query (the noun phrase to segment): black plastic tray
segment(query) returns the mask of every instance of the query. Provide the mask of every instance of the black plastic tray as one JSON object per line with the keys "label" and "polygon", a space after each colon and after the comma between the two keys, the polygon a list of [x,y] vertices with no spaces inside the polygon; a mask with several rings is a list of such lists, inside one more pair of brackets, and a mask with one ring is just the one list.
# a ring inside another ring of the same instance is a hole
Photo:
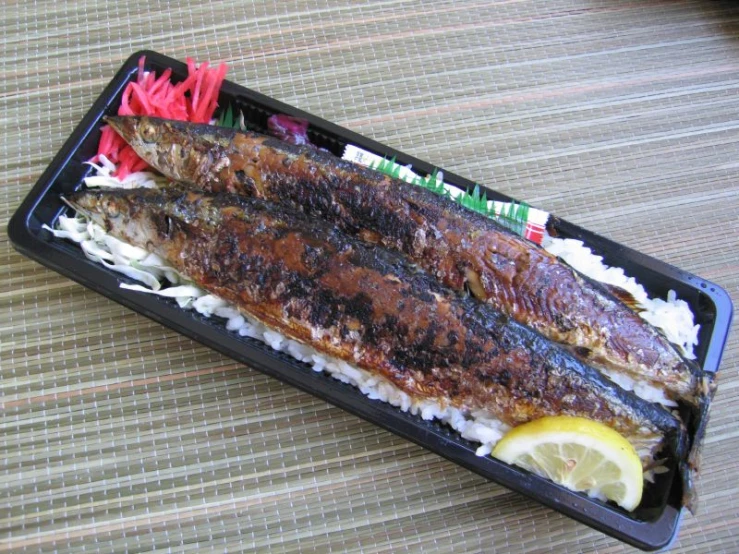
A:
{"label": "black plastic tray", "polygon": [[[271,349],[260,342],[228,332],[220,321],[203,317],[192,311],[181,310],[173,301],[119,288],[124,277],[86,259],[77,246],[54,238],[42,225],[53,226],[59,216],[67,210],[58,197],[79,188],[91,169],[83,163],[96,153],[103,116],[116,113],[124,86],[136,77],[139,58],[146,55],[146,70],[159,73],[168,68],[173,69],[173,79],[181,80],[188,74],[185,64],[154,52],[144,51],[133,54],[125,63],[74,131],[11,219],[8,230],[11,241],[18,251],[48,267],[148,317],[252,367],[312,394],[420,445],[487,478],[525,495],[605,533],[645,550],[663,549],[675,537],[681,517],[680,499],[681,487],[674,468],[646,490],[642,505],[630,514],[613,505],[593,500],[494,459],[475,455],[476,446],[445,426],[409,415],[383,402],[370,400],[357,390]],[[714,372],[718,369],[733,314],[732,304],[727,293],[716,285],[559,219],[553,219],[558,236],[581,239],[603,258],[605,263],[619,266],[642,283],[652,296],[665,297],[670,288],[688,302],[701,326],[698,361],[706,371]],[[347,142],[414,167],[417,172],[431,173],[434,166],[263,95],[227,81],[223,84],[219,104],[224,107],[230,104],[243,112],[251,129],[264,129],[269,115],[280,112],[309,120],[311,140],[340,156]],[[445,181],[461,188],[473,187],[473,182],[445,171]],[[487,189],[488,198],[506,200],[510,198]]]}

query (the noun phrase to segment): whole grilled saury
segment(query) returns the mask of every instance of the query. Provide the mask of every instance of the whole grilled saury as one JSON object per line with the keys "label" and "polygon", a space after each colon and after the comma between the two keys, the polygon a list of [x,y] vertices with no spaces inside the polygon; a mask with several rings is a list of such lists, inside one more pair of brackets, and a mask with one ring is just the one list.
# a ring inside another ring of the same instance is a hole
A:
{"label": "whole grilled saury", "polygon": [[705,405],[710,382],[695,364],[685,360],[665,337],[603,287],[586,278],[554,256],[489,219],[429,191],[351,163],[314,148],[294,146],[268,136],[217,127],[141,117],[111,117],[106,120],[147,162],[170,178],[195,185],[200,190],[212,192],[226,191],[273,201],[328,220],[349,234],[400,251],[454,290],[466,289],[517,321],[568,347],[580,359],[607,372],[616,372],[660,388],[672,399],[681,399],[692,405]]}
{"label": "whole grilled saury", "polygon": [[684,439],[681,424],[670,411],[628,393],[551,341],[480,302],[457,295],[395,253],[351,238],[324,223],[266,202],[227,194],[212,196],[175,190],[136,189],[128,191],[90,191],[73,194],[68,201],[114,236],[155,253],[202,288],[236,305],[240,310],[289,337],[362,368],[393,383],[412,398],[429,398],[470,412],[482,410],[513,426],[548,415],[565,414],[582,416],[603,423],[623,434],[643,453],[646,466],[661,449],[662,455],[684,457]]}

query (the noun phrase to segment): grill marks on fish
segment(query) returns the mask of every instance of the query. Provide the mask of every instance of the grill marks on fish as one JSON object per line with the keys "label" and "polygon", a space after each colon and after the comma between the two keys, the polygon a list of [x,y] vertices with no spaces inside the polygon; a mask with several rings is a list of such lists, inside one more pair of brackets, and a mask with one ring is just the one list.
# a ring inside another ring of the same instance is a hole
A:
{"label": "grill marks on fish", "polygon": [[[568,346],[574,353],[593,365],[626,374],[637,381],[646,380],[667,391],[669,396],[694,404],[703,402],[702,375],[698,367],[682,358],[665,337],[601,286],[585,278],[541,248],[521,238],[491,220],[421,188],[356,165],[316,149],[291,145],[259,134],[149,118],[108,118],[112,126],[148,161],[167,176],[191,183],[208,192],[229,192],[266,199],[326,219],[345,232],[399,251],[426,269],[447,286],[459,291],[463,289],[551,339]],[[179,155],[168,155],[174,147]]]}
{"label": "grill marks on fish", "polygon": [[667,444],[675,456],[680,456],[682,430],[679,421],[668,411],[628,394],[555,344],[486,305],[457,295],[394,253],[352,239],[325,224],[258,200],[226,195],[214,197],[178,191],[133,190],[78,193],[70,200],[117,237],[155,252],[203,288],[223,298],[283,334],[384,377],[411,396],[434,399],[470,411],[483,409],[512,426],[554,413],[579,415],[603,422],[636,442],[648,442],[655,451]]}

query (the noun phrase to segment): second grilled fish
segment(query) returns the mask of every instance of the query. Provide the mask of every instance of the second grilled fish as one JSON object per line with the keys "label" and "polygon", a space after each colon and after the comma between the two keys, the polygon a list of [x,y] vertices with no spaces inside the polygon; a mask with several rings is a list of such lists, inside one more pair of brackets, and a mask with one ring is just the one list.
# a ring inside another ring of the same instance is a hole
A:
{"label": "second grilled fish", "polygon": [[208,192],[228,191],[275,201],[328,220],[344,231],[402,252],[454,290],[469,289],[472,293],[523,324],[564,345],[589,364],[655,386],[668,396],[697,406],[706,403],[708,380],[695,365],[685,360],[664,336],[598,284],[590,281],[541,248],[521,238],[491,220],[424,189],[341,160],[328,153],[305,147],[297,147],[260,134],[152,118],[112,117],[106,120],[145,160],[172,179],[191,183]]}
{"label": "second grilled fish", "polygon": [[172,190],[140,190],[83,192],[71,196],[71,203],[114,236],[154,252],[201,287],[233,303],[248,314],[289,337],[383,377],[413,398],[427,398],[471,412],[483,410],[512,427],[547,415],[564,414],[586,417],[603,423],[620,432],[651,459],[661,448],[679,458],[684,454],[682,425],[669,411],[626,392],[552,342],[489,307],[470,298],[462,298],[394,253],[352,239],[323,223],[258,200],[228,195],[209,196]]}

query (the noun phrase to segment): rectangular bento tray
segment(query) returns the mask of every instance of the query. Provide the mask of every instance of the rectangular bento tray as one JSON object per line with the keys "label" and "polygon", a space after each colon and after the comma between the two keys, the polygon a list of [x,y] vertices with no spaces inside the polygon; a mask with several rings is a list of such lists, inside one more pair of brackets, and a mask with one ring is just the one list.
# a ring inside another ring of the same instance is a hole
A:
{"label": "rectangular bento tray", "polygon": [[[96,153],[103,116],[116,114],[125,85],[136,78],[140,56],[146,56],[145,70],[159,73],[171,67],[173,80],[182,80],[187,74],[186,64],[154,52],[146,51],[132,55],[98,98],[11,219],[8,230],[11,241],[18,251],[42,264],[127,307],[251,367],[301,389],[418,444],[482,476],[521,493],[594,528],[644,550],[662,549],[675,537],[681,517],[681,483],[674,467],[647,489],[641,506],[631,513],[571,491],[495,459],[475,456],[476,445],[467,441],[446,426],[407,414],[385,403],[368,399],[358,389],[340,382],[257,341],[228,332],[222,323],[179,308],[174,301],[119,288],[124,277],[86,259],[78,246],[55,238],[41,225],[53,226],[60,215],[69,211],[58,197],[81,187],[83,178],[93,171],[84,163]],[[645,286],[650,295],[665,298],[670,288],[689,304],[701,326],[697,355],[699,364],[708,372],[718,371],[733,312],[729,295],[716,285],[557,218],[551,218],[558,236],[579,239],[604,258],[604,263],[619,266]],[[430,174],[434,166],[229,81],[223,83],[218,105],[242,111],[251,130],[265,130],[268,116],[279,112],[309,120],[309,135],[314,143],[340,156],[347,143],[412,166],[417,173]],[[463,189],[474,187],[474,183],[445,170],[445,181]],[[485,188],[489,199],[511,200],[506,196]]]}

